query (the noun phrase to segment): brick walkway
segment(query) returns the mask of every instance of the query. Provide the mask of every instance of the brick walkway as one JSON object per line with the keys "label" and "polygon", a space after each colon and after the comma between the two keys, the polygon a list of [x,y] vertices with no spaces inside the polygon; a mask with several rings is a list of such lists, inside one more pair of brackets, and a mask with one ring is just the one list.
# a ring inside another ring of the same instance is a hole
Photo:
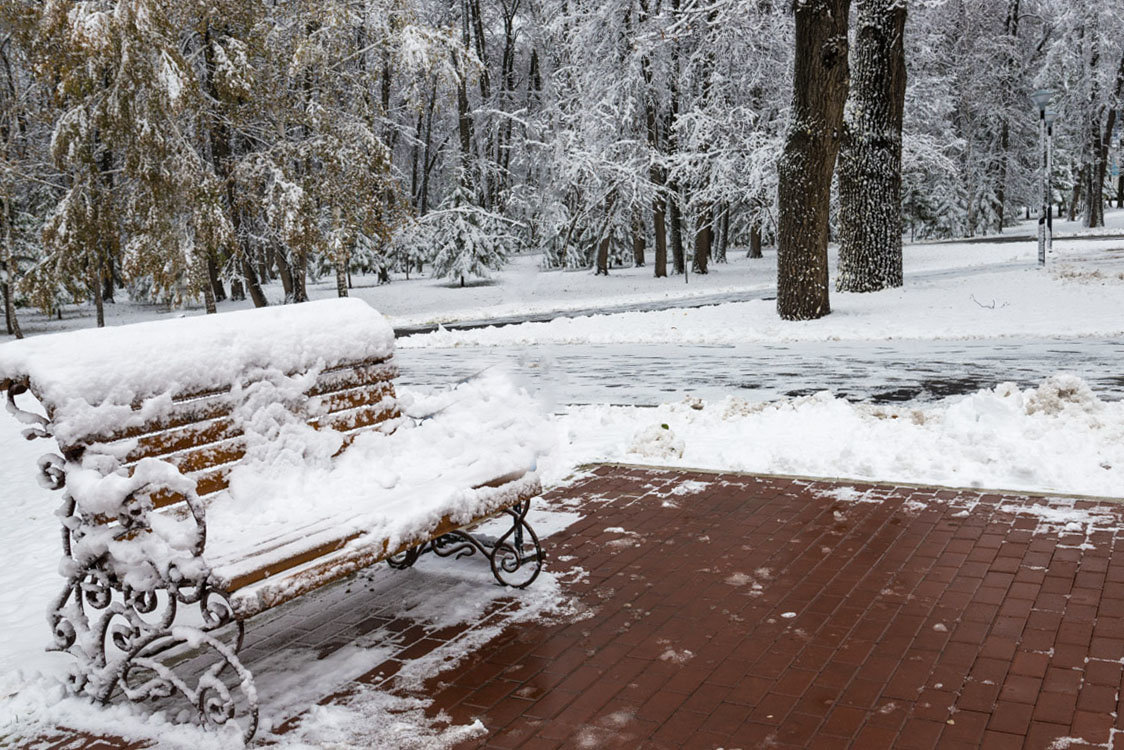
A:
{"label": "brick walkway", "polygon": [[[604,466],[580,482],[551,493],[551,502],[582,498],[583,519],[549,539],[552,570],[580,568],[588,572],[572,589],[589,611],[572,623],[515,625],[427,685],[435,706],[460,724],[481,718],[490,734],[464,747],[735,748],[778,747],[929,748],[933,747],[1044,748],[1066,736],[1104,747],[1124,722],[1117,712],[1124,646],[1124,557],[1113,559],[1124,507],[1087,501],[1070,502],[1064,521],[1050,510],[1064,501],[953,491]],[[388,596],[385,611],[346,627],[393,632],[399,651],[358,681],[393,689],[396,667],[463,634],[463,628],[434,633],[393,616],[394,596]],[[339,647],[350,636],[321,632],[332,616],[317,611],[316,623],[298,622],[300,638]],[[500,600],[488,618],[503,620],[507,606]]]}
{"label": "brick walkway", "polygon": [[[1124,557],[1113,558],[1118,536],[1110,530],[1063,534],[1038,516],[1000,511],[999,506],[1036,500],[923,489],[858,486],[884,502],[846,502],[823,497],[833,483],[601,467],[594,477],[564,492],[613,497],[564,534],[554,553],[590,571],[582,597],[596,610],[595,618],[567,625],[519,628],[490,644],[453,672],[442,675],[436,703],[460,721],[480,717],[491,732],[486,747],[822,748],[1045,747],[1065,736],[1104,746],[1124,721],[1115,717],[1124,651]],[[1079,502],[1076,509],[1105,515],[1103,526],[1117,525],[1124,516],[1120,506]],[[692,495],[669,494],[687,480],[707,484]]]}

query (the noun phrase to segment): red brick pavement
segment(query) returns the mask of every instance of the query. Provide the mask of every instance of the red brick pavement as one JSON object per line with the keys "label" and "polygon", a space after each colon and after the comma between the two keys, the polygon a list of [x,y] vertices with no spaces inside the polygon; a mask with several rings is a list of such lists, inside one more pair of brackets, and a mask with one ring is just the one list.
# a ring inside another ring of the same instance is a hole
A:
{"label": "red brick pavement", "polygon": [[[1106,517],[1101,529],[1071,533],[1044,526],[1036,516],[1011,510],[1058,501],[977,492],[605,466],[573,485],[551,492],[547,501],[583,498],[583,519],[548,540],[551,568],[587,571],[571,591],[586,605],[588,616],[557,624],[517,624],[429,683],[434,712],[444,711],[459,723],[481,718],[490,733],[465,748],[754,748],[758,747],[861,748],[1046,748],[1063,736],[1106,747],[1124,722],[1117,714],[1124,656],[1124,558],[1114,559],[1124,507],[1081,500],[1074,507]],[[402,651],[359,681],[393,690],[395,666],[459,635],[396,621]],[[852,485],[874,503],[832,498],[829,492]],[[505,617],[502,603],[489,619]]]}
{"label": "red brick pavement", "polygon": [[[1038,517],[997,510],[1000,503],[1034,504],[1045,500],[933,489],[854,485],[882,502],[844,502],[822,495],[840,483],[601,466],[591,478],[558,492],[567,496],[606,495],[615,500],[592,507],[584,520],[552,539],[553,554],[589,571],[580,595],[596,612],[593,618],[568,624],[512,628],[455,669],[438,677],[435,704],[458,720],[482,719],[491,734],[465,747],[736,748],[773,747],[858,748],[1046,747],[1066,736],[1105,746],[1124,720],[1116,716],[1124,650],[1124,557],[1113,558],[1118,536],[1110,529],[1073,535],[1040,528]],[[1075,506],[1124,520],[1121,506],[1083,501]],[[686,480],[708,483],[700,492],[680,496],[667,494]],[[617,526],[639,537],[607,531]]]}

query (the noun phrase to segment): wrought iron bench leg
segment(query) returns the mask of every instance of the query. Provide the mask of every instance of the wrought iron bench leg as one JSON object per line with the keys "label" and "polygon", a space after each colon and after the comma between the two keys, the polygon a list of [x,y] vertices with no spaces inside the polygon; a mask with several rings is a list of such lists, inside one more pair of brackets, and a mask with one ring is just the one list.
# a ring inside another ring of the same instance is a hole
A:
{"label": "wrought iron bench leg", "polygon": [[501,585],[523,588],[531,584],[539,575],[545,557],[538,536],[525,518],[531,505],[529,499],[502,511],[513,519],[509,530],[496,539],[474,534],[466,530],[455,530],[387,559],[388,564],[394,569],[405,569],[411,567],[423,553],[430,552],[438,556],[459,558],[479,553],[488,559],[494,576]]}

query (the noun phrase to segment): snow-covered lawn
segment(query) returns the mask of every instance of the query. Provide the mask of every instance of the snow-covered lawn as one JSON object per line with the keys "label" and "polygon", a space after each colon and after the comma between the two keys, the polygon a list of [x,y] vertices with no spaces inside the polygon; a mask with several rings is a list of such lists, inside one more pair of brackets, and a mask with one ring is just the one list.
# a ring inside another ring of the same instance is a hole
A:
{"label": "snow-covered lawn", "polygon": [[[509,265],[489,281],[470,283],[465,289],[452,282],[413,275],[408,281],[396,273],[391,284],[377,285],[373,276],[356,276],[351,294],[368,302],[387,316],[395,327],[585,309],[602,305],[629,305],[751,291],[769,294],[775,286],[775,250],[766,247],[763,259],[747,259],[743,250],[731,249],[728,264],[711,263],[709,274],[654,278],[651,264],[642,268],[612,269],[607,277],[594,277],[591,271],[541,270],[540,255],[515,256]],[[1009,268],[1015,272],[1034,267],[1037,255],[1032,222],[1008,230],[1000,239],[1027,238],[1016,242],[941,242],[906,244],[904,251],[906,277],[952,270]],[[22,314],[25,330],[30,333],[94,326],[92,305],[66,307],[62,322],[25,310]],[[1057,240],[1048,262],[1051,269],[1077,258],[1106,255],[1104,251],[1124,247],[1124,240]],[[158,305],[139,305],[123,301],[105,307],[109,326],[168,315],[203,314],[200,306],[170,312]],[[1124,231],[1124,210],[1113,209],[1106,212],[1106,228],[1095,233],[1119,233]],[[309,295],[315,299],[336,295],[334,277],[309,284]],[[1065,235],[1084,235],[1079,226],[1059,221],[1055,232]],[[279,282],[266,287],[267,296],[276,304],[284,298]],[[249,307],[251,302],[219,302],[220,311]],[[835,252],[833,247],[828,261],[834,270]],[[836,308],[843,295],[832,295]],[[772,310],[772,304],[762,303],[762,311]],[[994,294],[979,300],[988,305]]]}
{"label": "snow-covered lawn", "polygon": [[1071,262],[1046,271],[1024,266],[1008,271],[984,271],[907,281],[903,288],[875,294],[833,294],[831,315],[814,321],[788,322],[778,319],[773,300],[758,300],[687,309],[592,315],[469,330],[439,330],[434,333],[410,336],[398,341],[401,348],[467,346],[528,346],[536,344],[599,344],[630,343],[718,345],[777,341],[866,341],[900,339],[965,339],[1010,337],[1072,337],[1095,336],[1114,337],[1124,333],[1124,272],[1124,240],[1121,244],[1121,268],[1087,268]]}
{"label": "snow-covered lawn", "polygon": [[[759,404],[734,397],[678,400],[655,408],[553,404],[554,449],[539,466],[547,485],[562,482],[580,463],[607,461],[1106,496],[1124,498],[1124,403],[1099,399],[1077,374],[1053,376],[1031,389],[1002,386],[933,403],[890,407],[850,402],[826,393]],[[1039,337],[1119,337],[1124,331],[1124,240],[1058,241],[1047,270],[1035,268],[1033,241],[987,244],[950,243],[908,246],[905,289],[873,295],[832,295],[834,313],[821,321],[785,324],[776,319],[773,302],[764,300],[684,310],[617,314],[469,331],[444,331],[399,340],[404,348],[630,342],[664,348],[686,344],[846,340],[858,346],[887,346],[900,339]],[[42,651],[48,640],[45,612],[59,585],[56,498],[35,482],[35,459],[49,447],[22,441],[14,420],[0,420],[0,466],[5,523],[0,533],[4,557],[0,578],[0,740],[63,721],[86,729],[154,736],[162,727],[126,718],[122,709],[97,713],[64,696],[57,684],[70,659]],[[613,272],[607,280],[585,273],[537,272],[534,258],[521,258],[495,283],[462,290],[426,279],[355,290],[398,324],[586,307],[597,301],[651,300],[663,296],[772,288],[774,258],[754,261],[738,256],[706,277],[654,281],[650,268]],[[281,740],[281,747],[357,741],[345,726],[361,715],[380,717],[441,745],[416,704],[407,705],[374,690],[349,709],[317,709],[295,736]],[[351,653],[349,667],[312,661],[297,663],[294,681],[330,692],[329,668],[346,678],[380,654]],[[547,577],[542,596],[527,600],[528,613],[541,613],[561,604],[565,589]],[[164,740],[197,747],[216,746],[214,738],[185,728]],[[121,304],[118,321],[160,316],[156,308]],[[88,325],[88,318],[72,317],[51,329]],[[281,699],[272,709],[279,716],[287,707]],[[437,672],[438,664],[425,663],[418,668]],[[329,286],[317,286],[317,295],[328,296]]]}

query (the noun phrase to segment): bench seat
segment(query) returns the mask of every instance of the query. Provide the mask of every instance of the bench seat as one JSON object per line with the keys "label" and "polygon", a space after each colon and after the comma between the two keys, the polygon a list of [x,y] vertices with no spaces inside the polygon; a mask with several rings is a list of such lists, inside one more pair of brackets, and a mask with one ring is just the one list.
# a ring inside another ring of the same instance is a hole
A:
{"label": "bench seat", "polygon": [[[273,539],[263,539],[243,549],[236,549],[237,540],[219,538],[216,547],[233,551],[229,556],[208,553],[207,558],[215,582],[228,592],[230,603],[237,618],[245,619],[343,577],[453,530],[494,517],[503,509],[540,493],[537,475],[526,474],[501,479],[469,492],[475,510],[471,518],[458,517],[456,509],[465,496],[442,494],[443,488],[437,484],[399,493],[397,504],[426,500],[427,513],[413,518],[422,519],[415,534],[405,535],[392,545],[384,534],[361,531],[362,524],[349,523],[358,517],[353,517],[342,523],[327,520],[304,529],[297,529]],[[393,503],[387,509],[387,515],[398,517]],[[431,521],[437,512],[442,514],[436,524]],[[365,517],[370,518],[380,515],[375,511]]]}

